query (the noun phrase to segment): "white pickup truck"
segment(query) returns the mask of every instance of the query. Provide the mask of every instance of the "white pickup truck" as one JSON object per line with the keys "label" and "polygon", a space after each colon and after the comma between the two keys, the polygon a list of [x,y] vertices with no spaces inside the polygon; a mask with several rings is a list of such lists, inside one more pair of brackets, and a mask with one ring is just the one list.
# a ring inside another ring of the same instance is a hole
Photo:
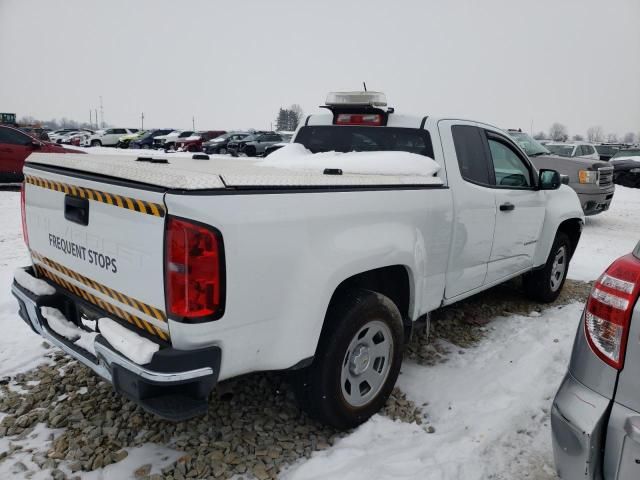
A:
{"label": "white pickup truck", "polygon": [[[537,171],[507,133],[487,124],[451,118],[400,115],[387,106],[381,93],[330,94],[326,113],[309,116],[298,129],[291,144],[261,162],[197,155],[194,159],[127,156],[32,154],[26,164],[22,201],[23,227],[34,265],[18,270],[12,287],[22,317],[33,330],[111,382],[117,390],[163,418],[181,420],[206,412],[208,396],[218,381],[255,371],[293,370],[294,387],[302,408],[322,421],[343,429],[360,424],[381,408],[393,388],[414,323],[438,309],[522,274],[526,293],[545,303],[558,296],[583,227],[583,213],[576,195],[553,170]],[[424,172],[401,169],[405,157],[434,166]],[[297,164],[289,148],[304,152]],[[276,164],[281,151],[287,161]],[[340,154],[322,152],[366,152]]]}

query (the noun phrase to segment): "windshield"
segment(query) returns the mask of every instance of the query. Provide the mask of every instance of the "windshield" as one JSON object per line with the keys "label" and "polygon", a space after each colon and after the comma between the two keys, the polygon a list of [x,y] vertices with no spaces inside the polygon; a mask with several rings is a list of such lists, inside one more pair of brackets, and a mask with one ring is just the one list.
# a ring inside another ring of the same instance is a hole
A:
{"label": "windshield", "polygon": [[574,149],[573,145],[546,144],[546,148],[553,154],[565,157],[571,157]]}
{"label": "windshield", "polygon": [[608,145],[596,145],[595,147],[598,153],[604,155],[614,155],[621,148]]}
{"label": "windshield", "polygon": [[617,158],[626,157],[640,157],[640,149],[629,149],[625,150],[619,150],[612,158],[612,160]]}
{"label": "windshield", "polygon": [[430,136],[428,131],[420,129],[389,127],[348,126],[306,126],[301,128],[296,137],[295,142],[301,144],[313,153],[333,151],[340,152],[365,151],[403,151],[427,156],[433,159],[433,149]]}
{"label": "windshield", "polygon": [[547,154],[549,154],[549,150],[529,135],[525,133],[521,132],[517,132],[509,131],[508,133],[518,144],[525,152],[529,156],[537,156]]}

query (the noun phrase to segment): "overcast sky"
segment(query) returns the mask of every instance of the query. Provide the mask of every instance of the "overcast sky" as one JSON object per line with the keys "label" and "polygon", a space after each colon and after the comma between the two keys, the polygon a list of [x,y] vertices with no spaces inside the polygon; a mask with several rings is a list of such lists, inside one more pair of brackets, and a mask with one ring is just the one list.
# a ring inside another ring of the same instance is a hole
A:
{"label": "overcast sky", "polygon": [[363,80],[371,90],[383,90],[396,111],[426,115],[455,115],[484,121],[504,127],[545,130],[556,120],[568,125],[570,133],[584,133],[589,126],[602,125],[606,132],[640,132],[640,0],[481,0],[296,1],[292,0],[231,1],[125,0],[89,1],[0,0],[0,110],[44,119],[65,117],[88,122],[89,110],[99,106],[99,96],[103,97],[105,121],[118,126],[140,126],[140,113],[145,112],[145,126],[189,128],[194,115],[197,129],[269,128],[280,106],[299,103],[307,114],[317,110],[327,91],[360,89]]}

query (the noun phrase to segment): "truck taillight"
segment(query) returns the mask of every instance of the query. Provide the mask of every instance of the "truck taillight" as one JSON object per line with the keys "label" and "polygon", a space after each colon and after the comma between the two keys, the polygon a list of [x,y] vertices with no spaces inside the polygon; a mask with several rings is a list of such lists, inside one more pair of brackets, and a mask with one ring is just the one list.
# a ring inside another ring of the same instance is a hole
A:
{"label": "truck taillight", "polygon": [[383,119],[382,115],[378,114],[360,114],[342,113],[338,113],[335,118],[335,125],[351,125],[374,126],[381,126],[383,123]]}
{"label": "truck taillight", "polygon": [[585,333],[589,344],[596,355],[606,363],[619,370],[623,367],[630,322],[635,303],[640,293],[640,260],[630,254],[616,260],[596,282],[588,299],[585,314]]}
{"label": "truck taillight", "polygon": [[21,186],[20,202],[21,208],[22,229],[24,242],[29,248],[29,242],[27,226],[26,219],[26,191],[25,182],[23,182]]}
{"label": "truck taillight", "polygon": [[222,237],[218,231],[209,226],[169,216],[167,221],[165,245],[165,289],[168,315],[175,320],[188,322],[214,320],[221,317],[224,311],[224,262]]}

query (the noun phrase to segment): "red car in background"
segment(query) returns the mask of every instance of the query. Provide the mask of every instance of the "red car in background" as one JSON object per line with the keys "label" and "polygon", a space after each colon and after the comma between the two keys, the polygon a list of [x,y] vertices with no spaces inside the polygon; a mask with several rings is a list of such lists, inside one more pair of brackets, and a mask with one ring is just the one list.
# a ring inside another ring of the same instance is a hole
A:
{"label": "red car in background", "polygon": [[23,175],[22,171],[26,159],[32,152],[63,153],[85,153],[79,151],[68,149],[52,143],[39,140],[15,128],[6,126],[0,126],[0,183],[11,183],[23,181]]}
{"label": "red car in background", "polygon": [[192,133],[192,135],[176,142],[176,149],[182,151],[195,152],[199,152],[203,150],[203,143],[218,137],[226,133],[226,131],[200,131]]}

